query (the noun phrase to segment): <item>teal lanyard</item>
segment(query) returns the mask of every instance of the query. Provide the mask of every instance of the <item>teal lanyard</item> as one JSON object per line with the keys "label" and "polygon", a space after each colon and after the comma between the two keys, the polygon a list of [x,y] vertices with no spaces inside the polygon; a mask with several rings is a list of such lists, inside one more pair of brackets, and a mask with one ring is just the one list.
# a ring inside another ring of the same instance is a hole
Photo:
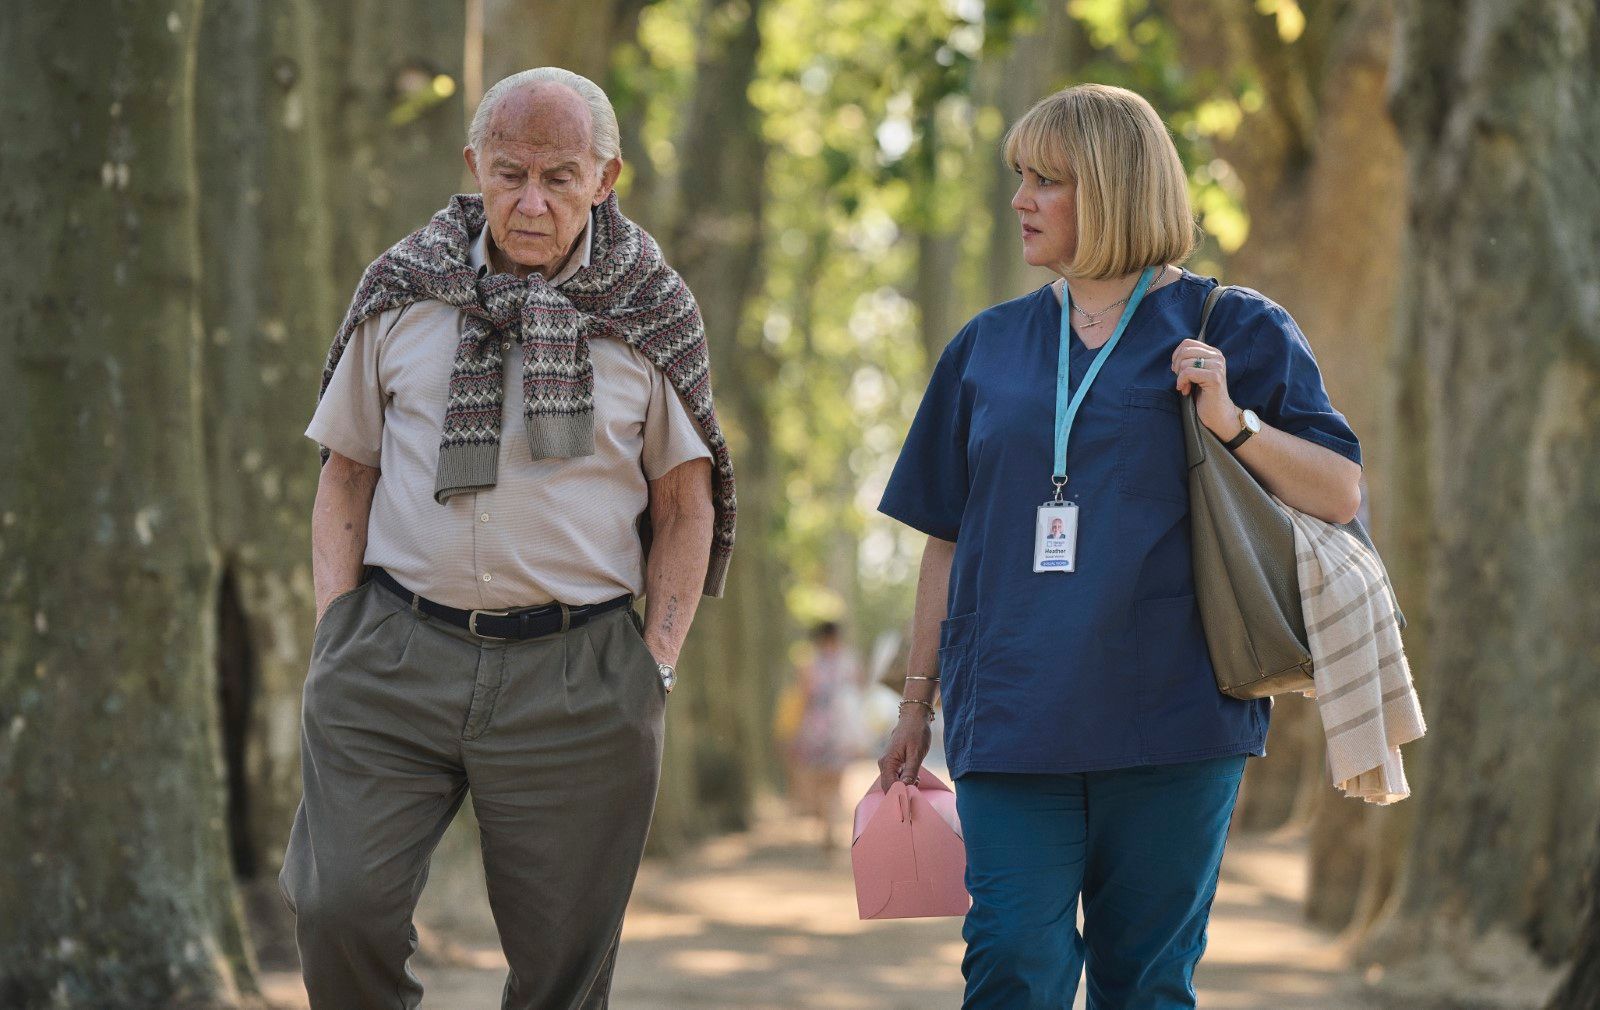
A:
{"label": "teal lanyard", "polygon": [[1066,469],[1068,441],[1076,414],[1103,365],[1122,337],[1132,316],[1147,291],[1156,271],[1156,267],[1147,267],[1142,273],[1128,300],[1114,333],[1101,349],[1069,402],[1070,331],[1071,295],[1064,280],[1058,354],[1057,383],[1055,409],[1053,483],[1056,501],[1060,501],[1068,478]]}

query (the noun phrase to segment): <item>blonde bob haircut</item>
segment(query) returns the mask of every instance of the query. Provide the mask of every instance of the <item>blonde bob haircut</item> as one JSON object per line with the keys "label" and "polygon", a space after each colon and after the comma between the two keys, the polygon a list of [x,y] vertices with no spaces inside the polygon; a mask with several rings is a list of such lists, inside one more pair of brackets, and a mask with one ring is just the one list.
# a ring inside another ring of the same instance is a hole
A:
{"label": "blonde bob haircut", "polygon": [[1039,101],[1009,129],[1004,139],[1003,158],[1013,169],[1029,168],[1043,177],[1076,184],[1077,245],[1074,257],[1064,270],[1067,277],[1101,280],[1125,276],[1154,265],[1183,263],[1194,249],[1196,228],[1190,207],[1185,171],[1165,126],[1147,100],[1124,88],[1084,83],[1058,92]]}

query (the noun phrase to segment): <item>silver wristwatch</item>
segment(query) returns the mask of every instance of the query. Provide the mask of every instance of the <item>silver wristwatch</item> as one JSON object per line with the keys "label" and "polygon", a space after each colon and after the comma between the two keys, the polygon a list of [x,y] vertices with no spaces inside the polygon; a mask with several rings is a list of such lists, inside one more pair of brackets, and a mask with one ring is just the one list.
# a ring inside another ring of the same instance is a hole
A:
{"label": "silver wristwatch", "polygon": [[671,693],[675,685],[676,679],[675,670],[673,666],[665,663],[658,663],[658,671],[661,678],[664,689],[667,694]]}

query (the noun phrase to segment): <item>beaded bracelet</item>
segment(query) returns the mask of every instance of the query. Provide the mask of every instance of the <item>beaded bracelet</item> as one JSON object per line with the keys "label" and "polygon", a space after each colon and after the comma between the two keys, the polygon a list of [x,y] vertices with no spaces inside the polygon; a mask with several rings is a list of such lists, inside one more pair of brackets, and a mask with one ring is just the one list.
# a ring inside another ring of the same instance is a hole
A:
{"label": "beaded bracelet", "polygon": [[903,711],[906,705],[919,705],[927,709],[927,720],[930,724],[935,716],[934,708],[930,702],[915,699],[903,699],[899,706],[899,710]]}

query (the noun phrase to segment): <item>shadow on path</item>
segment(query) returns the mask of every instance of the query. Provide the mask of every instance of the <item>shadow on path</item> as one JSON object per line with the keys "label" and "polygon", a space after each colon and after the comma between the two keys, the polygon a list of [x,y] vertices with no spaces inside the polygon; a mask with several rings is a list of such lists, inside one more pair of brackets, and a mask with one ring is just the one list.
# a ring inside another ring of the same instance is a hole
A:
{"label": "shadow on path", "polygon": [[[815,825],[795,821],[774,800],[763,805],[753,831],[708,842],[679,860],[647,862],[642,869],[624,929],[612,1004],[618,1010],[943,1010],[960,1006],[961,923],[955,918],[867,922],[857,920],[847,851],[822,852],[813,844]],[[1214,910],[1208,951],[1197,977],[1200,1007],[1217,1010],[1370,1010],[1377,1003],[1363,996],[1335,939],[1304,924],[1300,915],[1306,870],[1303,838],[1282,835],[1271,837],[1236,836],[1230,845]],[[418,911],[425,938],[417,969],[428,990],[425,1006],[437,1010],[491,1010],[498,1007],[505,969],[481,889],[438,879]],[[266,973],[267,995],[287,1007],[305,1007],[303,988],[291,964]],[[846,778],[853,801],[875,770],[863,767]]]}

